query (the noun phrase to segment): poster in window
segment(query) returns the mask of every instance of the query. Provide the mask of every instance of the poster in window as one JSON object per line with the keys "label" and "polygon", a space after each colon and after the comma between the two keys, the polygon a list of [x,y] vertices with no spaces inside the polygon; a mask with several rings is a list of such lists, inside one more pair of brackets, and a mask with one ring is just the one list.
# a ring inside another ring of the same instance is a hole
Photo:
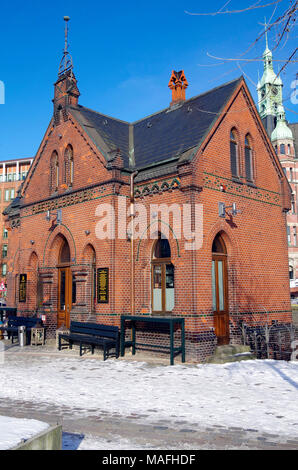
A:
{"label": "poster in window", "polygon": [[109,268],[98,268],[97,271],[97,302],[100,303],[108,303],[109,301]]}
{"label": "poster in window", "polygon": [[27,274],[20,274],[19,291],[19,302],[26,302],[26,298],[27,280]]}

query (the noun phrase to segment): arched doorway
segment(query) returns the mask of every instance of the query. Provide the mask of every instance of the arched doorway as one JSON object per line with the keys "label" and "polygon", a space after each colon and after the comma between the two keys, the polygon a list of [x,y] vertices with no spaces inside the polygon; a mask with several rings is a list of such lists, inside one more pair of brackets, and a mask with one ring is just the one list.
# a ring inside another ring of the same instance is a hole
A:
{"label": "arched doorway", "polygon": [[174,267],[171,261],[171,251],[169,241],[159,233],[153,248],[152,259],[152,312],[161,314],[164,313],[168,313],[172,311],[174,307],[175,298],[174,295]]}
{"label": "arched doorway", "polygon": [[227,262],[227,250],[223,239],[219,233],[213,241],[212,250],[212,299],[214,318],[215,333],[218,339],[218,344],[220,345],[229,344],[229,323],[228,300],[228,285]]}
{"label": "arched doorway", "polygon": [[68,328],[70,325],[70,312],[73,304],[76,300],[76,285],[73,281],[72,273],[70,267],[71,260],[70,255],[70,249],[67,240],[63,237],[59,252],[59,256],[57,268],[58,268],[58,298],[57,313],[58,311],[57,324],[58,328],[63,325]]}

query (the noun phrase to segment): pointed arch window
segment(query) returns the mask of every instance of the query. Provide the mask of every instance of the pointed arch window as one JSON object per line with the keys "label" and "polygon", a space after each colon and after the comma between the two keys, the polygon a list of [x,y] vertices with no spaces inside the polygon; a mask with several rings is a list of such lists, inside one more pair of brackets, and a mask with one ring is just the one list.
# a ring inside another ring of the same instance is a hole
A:
{"label": "pointed arch window", "polygon": [[71,145],[68,145],[65,150],[64,155],[64,172],[63,181],[65,185],[72,186],[73,184],[74,172],[73,153],[73,149]]}
{"label": "pointed arch window", "polygon": [[251,142],[251,138],[249,134],[247,134],[245,138],[245,167],[246,177],[247,181],[252,182],[253,180],[253,154]]}
{"label": "pointed arch window", "polygon": [[237,140],[237,134],[235,129],[232,129],[230,135],[230,152],[231,168],[232,176],[238,178],[239,178],[240,169],[239,166],[239,152]]}
{"label": "pointed arch window", "polygon": [[171,261],[171,251],[169,241],[159,233],[153,249],[152,264],[152,311],[155,313],[167,313],[173,310],[175,301],[174,288],[174,267]]}
{"label": "pointed arch window", "polygon": [[58,154],[55,150],[52,154],[50,162],[50,189],[51,193],[57,190],[59,185],[59,165]]}

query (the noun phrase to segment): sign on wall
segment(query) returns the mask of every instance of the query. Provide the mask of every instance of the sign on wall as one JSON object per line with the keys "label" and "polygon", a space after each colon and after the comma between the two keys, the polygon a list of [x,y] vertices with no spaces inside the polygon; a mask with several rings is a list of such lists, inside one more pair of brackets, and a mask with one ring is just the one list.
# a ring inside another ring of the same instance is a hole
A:
{"label": "sign on wall", "polygon": [[19,302],[26,302],[26,298],[27,280],[27,274],[20,274],[19,289]]}
{"label": "sign on wall", "polygon": [[109,301],[109,268],[98,268],[97,271],[97,302],[100,303],[108,303]]}

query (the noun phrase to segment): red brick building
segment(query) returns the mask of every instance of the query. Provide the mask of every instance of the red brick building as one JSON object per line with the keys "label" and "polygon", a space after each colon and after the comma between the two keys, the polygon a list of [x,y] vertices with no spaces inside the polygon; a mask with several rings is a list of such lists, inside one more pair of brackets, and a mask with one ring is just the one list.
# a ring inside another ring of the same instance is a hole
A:
{"label": "red brick building", "polygon": [[[183,72],[173,72],[169,85],[172,91],[172,102],[168,108],[134,123],[127,123],[85,108],[78,103],[79,91],[71,66],[61,69],[55,86],[54,113],[19,195],[6,211],[7,225],[12,229],[9,244],[8,282],[9,306],[17,306],[21,314],[45,314],[47,327],[53,334],[57,327],[74,319],[119,325],[120,315],[132,312],[142,315],[169,315],[185,317],[187,359],[202,360],[213,352],[216,344],[236,343],[240,341],[240,321],[292,323],[288,274],[286,213],[291,207],[291,194],[285,175],[243,77],[185,101],[186,80]],[[120,209],[125,203],[128,210],[132,179],[135,202],[135,225],[138,221],[137,210],[144,206],[150,216],[139,238],[135,237],[132,258],[130,229],[119,223]],[[185,208],[183,224],[194,230],[197,215],[203,210],[200,245],[194,250],[188,249],[191,238],[181,229],[182,235],[172,213],[166,219],[153,204],[177,205]],[[105,239],[98,238],[104,208],[112,207],[116,222],[115,232]],[[103,275],[109,287],[102,298],[100,290]],[[26,285],[26,296],[20,287]]]}
{"label": "red brick building", "polygon": [[[6,285],[7,262],[8,252],[8,242],[9,232],[5,227],[4,218],[2,214],[5,209],[17,195],[17,191],[27,175],[28,171],[33,159],[24,158],[20,159],[0,161],[0,209],[1,213],[0,226],[0,231],[2,243],[1,244],[1,260],[0,283]],[[4,297],[6,296],[6,290],[0,294]]]}

